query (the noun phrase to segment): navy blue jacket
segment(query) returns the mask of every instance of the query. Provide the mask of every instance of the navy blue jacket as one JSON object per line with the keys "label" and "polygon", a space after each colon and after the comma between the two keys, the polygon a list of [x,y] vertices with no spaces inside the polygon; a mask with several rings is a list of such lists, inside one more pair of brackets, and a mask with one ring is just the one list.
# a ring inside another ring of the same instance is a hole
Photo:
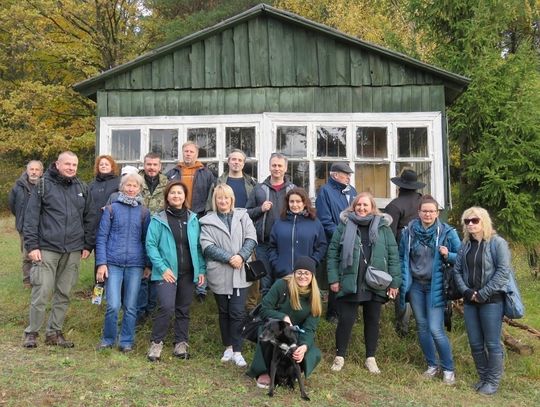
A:
{"label": "navy blue jacket", "polygon": [[340,223],[340,213],[349,206],[352,201],[357,194],[357,192],[353,186],[349,186],[346,192],[342,192],[346,189],[346,185],[340,183],[330,177],[327,183],[320,188],[316,200],[317,217],[321,222],[324,228],[328,242],[330,241],[337,227]]}
{"label": "navy blue jacket", "polygon": [[[213,186],[215,181],[215,175],[205,166],[203,166],[196,170],[192,186],[193,189],[191,197],[192,197],[191,207],[190,209],[200,217],[206,213],[206,205],[209,193]],[[169,181],[178,180],[182,180],[182,174],[181,167],[177,165],[165,174]]]}
{"label": "navy blue jacket", "polygon": [[295,215],[289,214],[286,219],[280,219],[276,220],[272,228],[270,238],[270,247],[269,260],[273,270],[273,277],[280,278],[292,273],[295,259],[301,256],[310,256],[318,265],[326,254],[327,242],[322,224],[318,219],[310,219],[302,215]]}
{"label": "navy blue jacket", "polygon": [[146,257],[145,242],[147,229],[150,222],[150,214],[149,210],[141,205],[135,207],[118,201],[104,208],[96,237],[96,266],[103,265],[113,265],[123,267],[145,267],[148,263]]}

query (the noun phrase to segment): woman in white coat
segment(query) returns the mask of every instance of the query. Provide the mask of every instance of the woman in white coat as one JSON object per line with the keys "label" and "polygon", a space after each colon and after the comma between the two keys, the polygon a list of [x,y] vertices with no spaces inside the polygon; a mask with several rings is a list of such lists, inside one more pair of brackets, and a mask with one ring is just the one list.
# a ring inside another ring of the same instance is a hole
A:
{"label": "woman in white coat", "polygon": [[222,362],[233,361],[239,368],[247,365],[241,353],[243,341],[240,334],[242,322],[246,314],[245,306],[248,290],[251,283],[246,281],[244,265],[251,255],[257,243],[256,230],[246,210],[242,208],[235,208],[235,200],[234,193],[231,187],[225,184],[218,184],[214,190],[212,200],[213,211],[200,219],[201,231],[200,242],[206,262],[208,286],[214,294],[218,308],[220,332],[225,350],[221,359]]}

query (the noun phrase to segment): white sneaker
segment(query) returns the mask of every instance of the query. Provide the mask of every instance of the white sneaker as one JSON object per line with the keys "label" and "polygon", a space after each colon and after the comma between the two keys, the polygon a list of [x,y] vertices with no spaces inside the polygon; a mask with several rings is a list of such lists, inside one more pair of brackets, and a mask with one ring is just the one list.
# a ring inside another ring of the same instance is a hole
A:
{"label": "white sneaker", "polygon": [[443,383],[449,385],[454,385],[456,381],[454,371],[443,371]]}
{"label": "white sneaker", "polygon": [[147,357],[152,362],[160,359],[160,357],[163,347],[163,343],[162,341],[158,343],[152,341],[148,352]]}
{"label": "white sneaker", "polygon": [[228,362],[232,360],[233,358],[233,352],[232,347],[228,347],[230,348],[226,348],[221,359],[221,362]]}
{"label": "white sneaker", "polygon": [[438,366],[428,366],[427,370],[423,373],[423,376],[430,379],[436,377],[439,372],[439,370]]}
{"label": "white sneaker", "polygon": [[368,357],[365,362],[365,366],[368,370],[371,373],[376,374],[380,374],[381,372],[378,367],[376,361],[374,357]]}
{"label": "white sneaker", "polygon": [[334,371],[341,371],[344,365],[344,357],[338,356],[336,356],[331,367],[331,370]]}
{"label": "white sneaker", "polygon": [[240,352],[234,352],[232,357],[232,361],[239,367],[246,367],[247,365],[246,361],[245,360]]}

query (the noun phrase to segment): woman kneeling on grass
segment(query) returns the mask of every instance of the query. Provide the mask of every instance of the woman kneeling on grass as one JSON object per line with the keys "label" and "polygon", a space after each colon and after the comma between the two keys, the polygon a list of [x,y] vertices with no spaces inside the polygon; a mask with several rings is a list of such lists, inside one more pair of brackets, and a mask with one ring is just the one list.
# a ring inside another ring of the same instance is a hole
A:
{"label": "woman kneeling on grass", "polygon": [[[276,319],[285,321],[293,325],[297,325],[301,330],[298,336],[298,347],[293,354],[293,359],[300,364],[305,376],[308,377],[321,359],[321,352],[315,345],[314,341],[316,328],[317,328],[322,310],[320,292],[314,275],[316,267],[315,261],[308,257],[300,257],[295,261],[293,274],[276,281],[263,299],[260,314],[263,319]],[[270,383],[269,372],[273,349],[272,344],[258,342],[256,348],[254,359],[247,373],[249,376],[257,379],[257,386],[261,388],[268,388]]]}
{"label": "woman kneeling on grass", "polygon": [[146,254],[144,245],[146,233],[150,219],[149,210],[142,205],[142,198],[139,194],[142,188],[143,178],[137,174],[130,174],[123,177],[120,184],[120,192],[113,203],[104,207],[96,238],[96,263],[97,267],[96,278],[97,282],[105,282],[105,286],[107,302],[102,339],[97,349],[104,349],[113,347],[117,340],[117,324],[118,316],[121,306],[124,311],[121,330],[118,340],[119,348],[124,353],[131,352],[134,344],[138,294],[141,280],[146,263]]}
{"label": "woman kneeling on grass", "polygon": [[200,234],[200,227],[196,214],[187,209],[186,204],[187,187],[181,181],[175,181],[168,184],[164,192],[165,210],[153,216],[147,233],[146,246],[148,256],[152,264],[152,281],[156,281],[158,304],[158,309],[153,318],[153,323],[150,348],[148,352],[148,360],[153,361],[160,359],[163,346],[163,342],[169,327],[171,318],[174,314],[174,348],[173,355],[183,359],[189,359],[188,346],[189,311],[196,283],[200,286],[204,283],[206,269],[199,240]]}
{"label": "woman kneeling on grass", "polygon": [[201,229],[200,241],[206,261],[208,286],[214,294],[218,308],[220,333],[225,350],[221,359],[222,363],[231,361],[240,367],[248,366],[241,353],[243,342],[240,332],[245,315],[245,305],[248,291],[251,283],[246,281],[246,275],[244,267],[245,262],[251,255],[257,243],[256,231],[252,221],[244,208],[235,208],[235,197],[232,188],[226,184],[218,184],[214,190],[212,198],[213,211],[200,219]]}

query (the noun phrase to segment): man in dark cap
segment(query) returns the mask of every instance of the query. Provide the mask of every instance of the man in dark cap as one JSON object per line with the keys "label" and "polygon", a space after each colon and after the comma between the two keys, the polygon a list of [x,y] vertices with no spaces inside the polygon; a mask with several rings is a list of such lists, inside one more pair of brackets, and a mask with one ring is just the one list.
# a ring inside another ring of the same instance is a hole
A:
{"label": "man in dark cap", "polygon": [[[317,216],[321,222],[325,231],[327,241],[330,242],[334,233],[340,221],[340,213],[350,205],[357,193],[354,187],[350,185],[350,179],[353,171],[346,162],[338,162],[332,164],[330,170],[330,175],[326,184],[321,187],[316,198],[316,204]],[[329,291],[326,319],[335,322],[337,321],[337,308],[335,302],[335,293]],[[327,288],[326,273],[326,266],[323,261],[322,265],[324,272],[324,281],[319,281],[321,287]]]}
{"label": "man in dark cap", "polygon": [[[385,212],[392,217],[392,222],[390,226],[399,245],[402,230],[410,221],[418,216],[418,210],[420,201],[422,194],[416,191],[423,188],[427,185],[418,181],[417,173],[413,170],[409,168],[404,168],[399,177],[395,177],[391,178],[392,183],[398,186],[398,197],[391,201],[385,208]],[[395,301],[396,331],[400,336],[406,336],[408,332],[410,318],[413,312],[408,302],[404,310],[400,309],[399,301]]]}

